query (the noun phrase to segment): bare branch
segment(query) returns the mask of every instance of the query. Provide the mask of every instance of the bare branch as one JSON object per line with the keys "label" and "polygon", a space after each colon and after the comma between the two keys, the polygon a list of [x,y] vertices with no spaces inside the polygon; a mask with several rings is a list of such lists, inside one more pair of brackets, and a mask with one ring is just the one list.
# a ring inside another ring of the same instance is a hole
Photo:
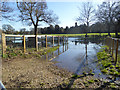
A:
{"label": "bare branch", "polygon": [[87,23],[86,24],[89,28],[89,23],[93,21],[94,19],[93,20],[94,15],[93,15],[95,11],[93,8],[92,3],[88,2],[87,3],[83,3],[81,8],[80,6],[79,8],[80,12],[80,16],[77,16],[79,17],[75,19],[78,21],[83,23]]}
{"label": "bare branch", "polygon": [[32,25],[33,23],[35,30],[35,34],[37,34],[37,26],[38,26],[40,22],[45,22],[49,24],[54,23],[58,20],[58,17],[54,14],[53,13],[53,12],[48,10],[47,5],[48,4],[44,1],[43,3],[43,0],[40,2],[20,2],[18,3],[17,1],[17,6],[21,14],[19,17],[20,17],[22,21],[29,25]]}

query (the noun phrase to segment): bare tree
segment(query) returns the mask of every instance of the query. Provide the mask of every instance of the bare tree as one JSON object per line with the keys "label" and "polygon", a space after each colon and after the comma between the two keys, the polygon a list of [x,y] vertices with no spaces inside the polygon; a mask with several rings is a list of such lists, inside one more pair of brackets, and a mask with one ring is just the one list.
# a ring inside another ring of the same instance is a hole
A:
{"label": "bare tree", "polygon": [[[58,18],[54,13],[53,15],[53,11],[48,10],[47,3],[43,0],[40,1],[42,2],[17,2],[17,6],[21,14],[20,16],[19,16],[22,21],[29,25],[33,25],[34,27],[34,34],[37,35],[37,27],[38,27],[40,22],[45,22],[49,24],[53,23],[53,24],[57,22]],[[36,44],[35,47],[37,47]],[[37,37],[36,38],[37,40]],[[35,41],[36,43],[36,40]]]}
{"label": "bare tree", "polygon": [[115,29],[116,37],[118,37],[118,31],[120,31],[120,4],[120,0],[119,1],[119,2],[117,2],[115,9],[114,7],[115,11],[114,13],[115,21]]}
{"label": "bare tree", "polygon": [[98,9],[96,15],[98,19],[98,21],[106,24],[107,26],[108,32],[109,37],[110,35],[111,27],[114,23],[115,19],[115,12],[117,8],[115,8],[117,3],[116,2],[112,2],[108,1],[110,2],[103,2],[100,6],[99,4]]}
{"label": "bare tree", "polygon": [[90,23],[94,20],[94,16],[95,8],[94,10],[93,6],[91,2],[85,2],[87,3],[83,3],[81,7],[79,7],[80,13],[80,15],[75,19],[81,23],[84,23],[87,27],[86,34],[86,36],[89,28]]}

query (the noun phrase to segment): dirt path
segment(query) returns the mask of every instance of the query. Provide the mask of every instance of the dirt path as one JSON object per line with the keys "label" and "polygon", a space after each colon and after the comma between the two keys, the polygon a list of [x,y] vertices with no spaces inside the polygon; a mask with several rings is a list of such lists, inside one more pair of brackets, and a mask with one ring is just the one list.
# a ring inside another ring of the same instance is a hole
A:
{"label": "dirt path", "polygon": [[71,75],[67,72],[67,71],[59,69],[55,66],[53,66],[53,62],[43,61],[44,60],[30,59],[26,59],[20,60],[22,59],[15,59],[17,60],[7,61],[8,62],[3,62],[3,81],[4,85],[8,88],[13,87],[20,87],[18,88],[27,87],[34,87],[38,88],[43,87],[45,88],[54,87],[58,86],[65,79]]}
{"label": "dirt path", "polygon": [[86,81],[93,79],[94,79],[93,76],[88,76],[80,78],[74,79],[76,78],[71,78],[73,74],[63,69],[58,68],[58,67],[54,65],[53,66],[54,62],[50,62],[38,59],[32,58],[30,59],[14,59],[10,61],[3,61],[3,67],[2,71],[3,77],[3,84],[4,84],[6,88],[50,88],[57,87],[62,88],[66,87],[79,88],[85,88],[87,87],[96,88],[100,87],[100,83],[97,82],[89,84]]}

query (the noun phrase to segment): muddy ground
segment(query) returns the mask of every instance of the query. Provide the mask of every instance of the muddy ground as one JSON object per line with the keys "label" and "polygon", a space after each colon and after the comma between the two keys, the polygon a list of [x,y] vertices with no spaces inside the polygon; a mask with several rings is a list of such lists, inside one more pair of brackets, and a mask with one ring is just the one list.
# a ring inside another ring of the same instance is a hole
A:
{"label": "muddy ground", "polygon": [[75,77],[75,75],[73,73],[69,72],[66,70],[58,67],[53,64],[56,62],[52,62],[44,60],[33,58],[28,59],[24,59],[16,58],[18,59],[14,59],[4,60],[2,62],[2,78],[3,84],[4,84],[6,88],[101,88],[102,82],[98,79],[94,78],[94,76],[88,75],[84,76],[82,75],[78,77]]}

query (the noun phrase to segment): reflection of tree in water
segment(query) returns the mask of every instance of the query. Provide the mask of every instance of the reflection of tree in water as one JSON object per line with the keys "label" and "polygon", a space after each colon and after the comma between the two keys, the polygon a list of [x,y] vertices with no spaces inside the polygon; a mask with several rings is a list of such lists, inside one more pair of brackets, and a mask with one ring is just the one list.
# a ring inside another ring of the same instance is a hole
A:
{"label": "reflection of tree in water", "polygon": [[87,49],[87,44],[89,43],[86,37],[85,39],[85,55],[86,63],[85,61],[83,70],[84,71],[88,72],[89,70],[88,64],[88,60]]}
{"label": "reflection of tree in water", "polygon": [[[50,60],[51,61],[52,59],[60,55],[61,54],[68,50],[68,38],[65,39],[64,37],[62,43],[63,45],[62,45],[62,49],[60,49],[60,47],[58,47],[58,49],[56,51],[53,51],[53,52],[49,52],[48,53],[46,52],[46,55],[44,56],[46,60]],[[57,46],[59,46],[59,44]],[[60,42],[61,43],[61,42]],[[62,50],[62,51],[61,51]]]}
{"label": "reflection of tree in water", "polygon": [[103,39],[104,40],[106,36],[94,35],[93,36],[89,36],[84,38],[85,37],[78,37],[77,41],[76,39],[75,41],[75,45],[77,45],[77,43],[86,44],[90,43],[89,42],[97,44],[103,43]]}
{"label": "reflection of tree in water", "polygon": [[88,58],[89,60],[88,55],[88,46],[89,42],[97,44],[100,44],[102,41],[103,43],[104,37],[100,36],[91,36],[87,37],[84,37],[86,38],[80,37],[78,38],[80,39],[75,40],[75,45],[77,45],[79,43],[86,45],[84,46],[85,48],[85,52],[83,60],[84,59],[81,63],[83,63],[79,65],[78,70],[76,70],[77,72],[75,73],[82,73],[83,71],[88,72],[92,69],[91,68],[88,64]]}
{"label": "reflection of tree in water", "polygon": [[96,35],[88,37],[87,38],[88,42],[99,44],[102,42],[103,42],[104,38],[104,37]]}
{"label": "reflection of tree in water", "polygon": [[[78,71],[78,74],[80,72],[81,74],[82,72],[87,72],[87,73],[91,71],[91,69],[90,66],[88,65],[88,51],[87,51],[88,49],[87,49],[87,46],[88,44],[87,43],[85,44],[85,55],[84,55],[84,60],[80,69],[82,70]],[[86,42],[87,42],[87,39]],[[81,72],[80,71],[81,71]]]}

